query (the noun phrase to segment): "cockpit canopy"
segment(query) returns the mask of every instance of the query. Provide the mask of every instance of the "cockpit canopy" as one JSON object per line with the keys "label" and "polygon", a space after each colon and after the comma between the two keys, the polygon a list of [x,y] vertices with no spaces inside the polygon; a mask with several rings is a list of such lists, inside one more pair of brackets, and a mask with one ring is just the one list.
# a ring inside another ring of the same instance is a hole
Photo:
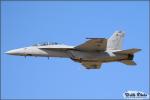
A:
{"label": "cockpit canopy", "polygon": [[40,46],[53,45],[58,45],[60,43],[54,42],[43,42],[35,44],[31,45],[33,46]]}

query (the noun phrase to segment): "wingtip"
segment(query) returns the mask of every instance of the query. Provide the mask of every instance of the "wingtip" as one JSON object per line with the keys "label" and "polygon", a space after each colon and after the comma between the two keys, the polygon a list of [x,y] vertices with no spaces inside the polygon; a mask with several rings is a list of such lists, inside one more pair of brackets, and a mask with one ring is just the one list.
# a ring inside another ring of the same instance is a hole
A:
{"label": "wingtip", "polygon": [[88,39],[107,39],[105,38],[85,38]]}
{"label": "wingtip", "polygon": [[142,49],[137,48],[133,48],[137,51],[136,52],[142,51]]}

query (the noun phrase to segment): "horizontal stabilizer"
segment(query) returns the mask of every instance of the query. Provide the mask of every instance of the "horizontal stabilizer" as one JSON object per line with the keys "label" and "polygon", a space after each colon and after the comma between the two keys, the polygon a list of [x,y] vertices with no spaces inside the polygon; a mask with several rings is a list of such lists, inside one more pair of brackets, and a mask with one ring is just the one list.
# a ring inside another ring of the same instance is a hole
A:
{"label": "horizontal stabilizer", "polygon": [[120,62],[127,65],[136,65],[136,63],[134,61],[130,60],[123,60],[121,61]]}
{"label": "horizontal stabilizer", "polygon": [[135,53],[139,51],[141,51],[141,49],[134,48],[132,49],[124,50],[115,52],[113,53],[122,54],[131,54]]}

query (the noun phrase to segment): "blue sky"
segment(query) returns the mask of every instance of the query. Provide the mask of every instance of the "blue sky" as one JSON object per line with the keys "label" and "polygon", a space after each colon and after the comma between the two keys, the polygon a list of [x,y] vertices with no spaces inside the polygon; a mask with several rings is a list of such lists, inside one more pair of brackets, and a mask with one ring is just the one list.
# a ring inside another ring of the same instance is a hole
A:
{"label": "blue sky", "polygon": [[[43,1],[35,2],[37,1],[21,2],[15,1],[11,2],[7,1],[2,1],[1,19],[1,47],[1,90],[3,99],[70,99],[68,98],[77,99],[87,99],[96,98],[94,99],[105,98],[121,99],[123,98],[122,94],[128,90],[137,90],[142,91],[148,93],[149,87],[149,36],[148,29],[149,31],[148,1],[142,2],[138,2],[126,1],[122,2],[116,1],[111,2],[97,1],[74,1],[70,2],[66,1],[55,1],[46,2],[48,1]],[[28,58],[7,55],[3,52],[13,49],[29,46],[35,43],[48,41],[53,42],[57,42],[70,45],[78,45],[86,41],[85,37],[104,37],[109,38],[115,30],[122,30],[126,32],[126,35],[124,41],[123,49],[136,48],[140,48],[143,50],[141,52],[137,53],[134,59],[138,65],[133,67],[128,66],[117,62],[111,63],[103,64],[101,70],[86,70],[81,64],[74,62],[69,59],[57,58],[52,58],[48,60],[47,58],[33,57],[26,57]]]}

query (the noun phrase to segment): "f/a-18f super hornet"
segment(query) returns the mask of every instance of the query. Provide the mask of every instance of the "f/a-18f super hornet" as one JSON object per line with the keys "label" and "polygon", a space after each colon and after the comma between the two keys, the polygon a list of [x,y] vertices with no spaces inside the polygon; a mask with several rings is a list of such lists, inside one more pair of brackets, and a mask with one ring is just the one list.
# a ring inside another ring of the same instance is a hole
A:
{"label": "f/a-18f super hornet", "polygon": [[98,69],[100,68],[102,63],[113,62],[119,62],[123,63],[127,65],[136,65],[136,64],[133,60],[134,56],[134,52],[135,53],[141,50],[141,49],[134,48],[125,50],[122,50],[122,43],[125,33],[121,31],[116,31],[111,37],[107,39],[105,38],[87,38],[88,40],[84,43],[77,46],[70,46],[62,44],[52,43],[48,43],[38,44],[31,46],[17,49],[8,51],[5,53],[7,54],[21,56],[31,56],[50,57],[54,57],[71,58],[73,61],[81,63],[85,68],[90,69]]}

